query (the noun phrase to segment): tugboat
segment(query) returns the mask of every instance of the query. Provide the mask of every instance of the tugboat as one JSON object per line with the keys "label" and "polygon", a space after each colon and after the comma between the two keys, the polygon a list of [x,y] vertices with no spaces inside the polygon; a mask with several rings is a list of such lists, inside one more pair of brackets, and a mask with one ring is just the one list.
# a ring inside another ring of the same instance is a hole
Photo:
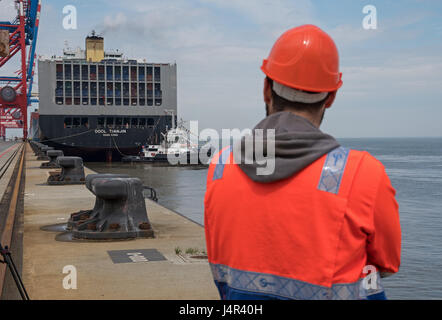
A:
{"label": "tugboat", "polygon": [[[207,155],[208,160],[211,155],[211,149],[206,149],[208,150],[201,149],[197,143],[191,141],[190,136],[193,134],[184,126],[184,122],[182,121],[176,126],[174,121],[175,117],[172,114],[172,129],[166,132],[166,134],[162,133],[163,141],[161,145],[145,145],[138,156],[127,156],[122,158],[122,162],[138,162],[161,163],[170,163],[171,158],[177,165],[209,165],[206,163],[202,162],[199,156],[201,152]],[[170,164],[175,165],[175,163]]]}

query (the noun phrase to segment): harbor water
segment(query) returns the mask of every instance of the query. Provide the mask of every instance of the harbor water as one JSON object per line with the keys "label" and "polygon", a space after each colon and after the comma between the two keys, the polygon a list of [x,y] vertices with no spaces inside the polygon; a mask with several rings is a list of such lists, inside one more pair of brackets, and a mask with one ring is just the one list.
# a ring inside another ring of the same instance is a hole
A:
{"label": "harbor water", "polygon": [[[383,281],[389,299],[442,299],[442,277],[438,275],[442,265],[442,138],[399,138],[397,139],[340,139],[341,145],[354,149],[368,151],[384,164],[396,190],[400,209],[402,232],[402,264],[400,272],[392,277]],[[102,173],[125,173],[139,178],[147,185],[156,189],[160,204],[189,218],[203,225],[204,197],[206,182],[207,168],[195,167],[172,167],[154,164],[88,163],[87,166],[93,170]]]}

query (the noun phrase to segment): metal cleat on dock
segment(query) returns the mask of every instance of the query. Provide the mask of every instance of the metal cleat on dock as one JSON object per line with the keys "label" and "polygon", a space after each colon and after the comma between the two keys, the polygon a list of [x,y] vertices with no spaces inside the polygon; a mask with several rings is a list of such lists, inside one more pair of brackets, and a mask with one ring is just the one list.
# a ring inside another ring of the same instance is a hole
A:
{"label": "metal cleat on dock", "polygon": [[48,161],[49,159],[47,155],[47,151],[55,150],[54,149],[53,147],[43,146],[39,149],[39,151],[37,155],[37,160],[40,161]]}
{"label": "metal cleat on dock", "polygon": [[30,145],[35,155],[37,155],[37,154],[39,150],[39,148],[43,146],[44,145],[38,142],[32,141],[30,141]]}
{"label": "metal cleat on dock", "polygon": [[57,160],[58,165],[61,167],[61,172],[51,172],[49,177],[47,181],[48,185],[66,185],[81,184],[85,184],[85,175],[84,170],[83,159],[79,157],[58,157]]}
{"label": "metal cleat on dock", "polygon": [[95,213],[94,216],[78,224],[72,233],[74,239],[100,240],[115,240],[132,239],[140,237],[149,238],[153,237],[154,233],[148,218],[143,191],[143,186],[141,180],[137,178],[96,178],[91,180],[92,192],[103,202],[98,205],[102,208]]}
{"label": "metal cleat on dock", "polygon": [[57,162],[57,158],[59,157],[63,157],[64,155],[63,151],[57,150],[50,150],[46,152],[49,159],[49,162],[47,163],[43,163],[40,168],[43,169],[55,169],[60,168],[59,164]]}
{"label": "metal cleat on dock", "polygon": [[[96,197],[95,207],[91,210],[85,210],[72,214],[67,224],[67,230],[72,230],[77,229],[78,225],[83,223],[88,220],[95,219],[99,214],[103,210],[104,200],[97,196]],[[91,174],[86,177],[85,185],[87,189],[94,193],[92,187],[92,182],[96,179],[124,178],[129,178],[129,176],[124,174]]]}

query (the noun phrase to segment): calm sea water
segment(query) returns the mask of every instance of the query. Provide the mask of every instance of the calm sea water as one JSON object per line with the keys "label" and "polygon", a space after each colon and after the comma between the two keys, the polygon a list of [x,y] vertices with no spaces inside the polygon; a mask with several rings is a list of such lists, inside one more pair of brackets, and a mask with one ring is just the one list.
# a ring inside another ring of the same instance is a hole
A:
{"label": "calm sea water", "polygon": [[[390,299],[442,299],[442,277],[439,273],[442,267],[442,138],[409,138],[405,139],[340,139],[341,145],[358,150],[366,150],[379,159],[385,166],[397,193],[397,197],[400,207],[401,223],[403,236],[402,251],[402,264],[400,272],[392,277],[384,280],[387,294]],[[159,197],[159,203],[168,208],[184,215],[198,223],[203,224],[203,202],[206,182],[207,168],[197,168],[171,167],[148,164],[115,164],[91,163],[86,165],[99,173],[126,173],[132,176],[139,177],[144,183],[156,189]]]}

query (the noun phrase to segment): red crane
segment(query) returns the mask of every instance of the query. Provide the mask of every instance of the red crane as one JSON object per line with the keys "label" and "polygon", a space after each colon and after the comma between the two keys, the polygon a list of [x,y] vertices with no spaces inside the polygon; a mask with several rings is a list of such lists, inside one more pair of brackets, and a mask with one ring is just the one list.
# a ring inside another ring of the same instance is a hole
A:
{"label": "red crane", "polygon": [[15,4],[17,11],[17,17],[11,22],[4,22],[0,21],[0,69],[16,55],[20,54],[20,67],[13,76],[6,76],[0,75],[0,137],[5,138],[6,128],[23,128],[23,138],[27,140],[28,128],[28,113],[27,109],[33,101],[31,96],[32,91],[35,61],[35,52],[37,40],[41,6],[41,0],[15,0]]}

